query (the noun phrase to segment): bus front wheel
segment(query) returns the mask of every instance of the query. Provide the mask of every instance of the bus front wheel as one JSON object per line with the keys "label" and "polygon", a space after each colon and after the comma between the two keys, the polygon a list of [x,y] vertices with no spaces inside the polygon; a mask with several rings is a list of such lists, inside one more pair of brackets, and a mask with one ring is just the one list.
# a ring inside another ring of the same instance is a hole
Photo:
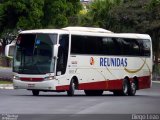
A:
{"label": "bus front wheel", "polygon": [[74,81],[74,79],[72,79],[70,83],[69,90],[67,91],[67,95],[70,96],[74,96],[76,85]]}

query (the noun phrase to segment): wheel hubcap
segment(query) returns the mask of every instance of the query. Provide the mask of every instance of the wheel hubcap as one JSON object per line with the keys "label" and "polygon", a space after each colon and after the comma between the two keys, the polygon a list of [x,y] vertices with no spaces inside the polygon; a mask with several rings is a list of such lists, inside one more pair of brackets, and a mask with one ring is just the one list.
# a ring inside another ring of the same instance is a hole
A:
{"label": "wheel hubcap", "polygon": [[75,88],[75,83],[72,83],[72,91],[74,94]]}
{"label": "wheel hubcap", "polygon": [[136,86],[134,82],[131,84],[132,93],[133,92],[134,94],[136,90]]}
{"label": "wheel hubcap", "polygon": [[124,84],[123,89],[124,93],[126,94],[128,90],[127,84]]}

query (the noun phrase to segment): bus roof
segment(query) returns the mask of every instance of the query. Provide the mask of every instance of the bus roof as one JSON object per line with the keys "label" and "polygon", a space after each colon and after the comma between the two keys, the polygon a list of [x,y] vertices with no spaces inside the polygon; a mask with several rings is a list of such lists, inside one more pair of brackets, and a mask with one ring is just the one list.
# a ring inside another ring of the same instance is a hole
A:
{"label": "bus roof", "polygon": [[70,31],[74,31],[85,32],[98,33],[113,33],[111,31],[101,28],[87,27],[65,27],[67,28],[62,28],[62,29]]}
{"label": "bus roof", "polygon": [[60,29],[38,29],[34,30],[26,30],[19,33],[22,34],[28,34],[32,33],[30,34],[35,33],[50,33],[55,34],[53,33],[62,34],[69,34],[69,31],[64,30]]}
{"label": "bus roof", "polygon": [[151,39],[149,35],[145,34],[129,33],[115,33],[108,30],[103,29],[101,28],[85,27],[65,27],[67,28],[57,29],[44,29],[30,30],[22,31],[21,34],[37,33],[50,33],[54,34],[52,33],[63,34],[70,34],[74,35],[89,36],[97,36],[101,37],[99,36],[114,37],[124,38],[143,39]]}

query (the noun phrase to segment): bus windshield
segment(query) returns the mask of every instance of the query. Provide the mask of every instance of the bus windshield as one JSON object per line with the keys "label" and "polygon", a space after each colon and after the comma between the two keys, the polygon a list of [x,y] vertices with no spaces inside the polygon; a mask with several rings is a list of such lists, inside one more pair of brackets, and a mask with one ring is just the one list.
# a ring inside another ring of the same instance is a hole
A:
{"label": "bus windshield", "polygon": [[53,49],[53,45],[56,44],[57,40],[57,34],[41,34],[37,33],[39,34],[20,34],[18,37],[16,44],[15,55],[13,65],[13,72],[15,72],[21,74],[43,74],[50,73],[54,72],[54,68]]}

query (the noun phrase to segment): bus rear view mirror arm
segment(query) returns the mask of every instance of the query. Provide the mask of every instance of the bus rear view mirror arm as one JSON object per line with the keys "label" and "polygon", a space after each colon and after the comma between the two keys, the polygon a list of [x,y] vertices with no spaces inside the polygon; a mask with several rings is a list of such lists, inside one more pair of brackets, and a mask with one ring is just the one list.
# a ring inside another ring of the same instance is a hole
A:
{"label": "bus rear view mirror arm", "polygon": [[53,57],[56,58],[57,58],[58,53],[58,49],[60,45],[61,44],[55,44],[54,46],[54,50]]}
{"label": "bus rear view mirror arm", "polygon": [[15,47],[15,43],[11,43],[11,44],[6,45],[5,50],[5,56],[9,58],[13,58],[14,54]]}

